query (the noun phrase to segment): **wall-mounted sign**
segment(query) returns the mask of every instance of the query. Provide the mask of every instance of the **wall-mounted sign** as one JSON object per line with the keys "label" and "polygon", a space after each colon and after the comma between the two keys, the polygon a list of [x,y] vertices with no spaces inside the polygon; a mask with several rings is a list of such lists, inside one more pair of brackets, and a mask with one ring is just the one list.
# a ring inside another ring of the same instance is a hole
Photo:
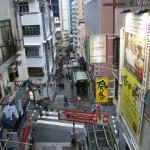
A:
{"label": "wall-mounted sign", "polygon": [[106,62],[107,60],[107,35],[100,35],[98,36],[94,35],[96,36],[92,35],[94,36],[89,36],[88,39],[88,57],[89,63],[99,63]]}
{"label": "wall-mounted sign", "polygon": [[124,62],[123,75],[124,75],[122,87],[121,92],[121,105],[120,111],[121,109],[121,115],[125,121],[129,128],[130,132],[138,141],[140,140],[142,121],[144,105],[144,100],[146,89],[148,63],[149,61],[149,52],[150,30],[150,19],[147,15],[141,16],[129,15],[129,13],[126,17],[125,30],[125,35],[124,42],[125,40],[124,55]]}
{"label": "wall-mounted sign", "polygon": [[94,76],[96,77],[100,77],[100,63],[94,63]]}
{"label": "wall-mounted sign", "polygon": [[107,102],[108,102],[108,78],[96,78],[96,102],[98,103],[102,102],[100,103]]}

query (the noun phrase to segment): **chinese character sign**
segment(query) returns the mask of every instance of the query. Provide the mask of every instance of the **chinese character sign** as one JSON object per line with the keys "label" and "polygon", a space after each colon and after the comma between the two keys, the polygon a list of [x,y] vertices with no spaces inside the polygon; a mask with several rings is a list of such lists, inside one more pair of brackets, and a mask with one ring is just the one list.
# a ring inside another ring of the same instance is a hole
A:
{"label": "chinese character sign", "polygon": [[108,102],[108,78],[96,78],[96,101],[97,103],[102,102]]}

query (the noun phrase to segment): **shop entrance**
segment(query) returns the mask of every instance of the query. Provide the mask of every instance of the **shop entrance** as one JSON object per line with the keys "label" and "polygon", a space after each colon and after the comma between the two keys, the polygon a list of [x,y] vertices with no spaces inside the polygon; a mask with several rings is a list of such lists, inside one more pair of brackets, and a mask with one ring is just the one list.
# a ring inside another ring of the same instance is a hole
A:
{"label": "shop entrance", "polygon": [[77,95],[81,97],[81,99],[87,99],[88,95],[88,85],[87,80],[80,80],[78,81],[77,82]]}

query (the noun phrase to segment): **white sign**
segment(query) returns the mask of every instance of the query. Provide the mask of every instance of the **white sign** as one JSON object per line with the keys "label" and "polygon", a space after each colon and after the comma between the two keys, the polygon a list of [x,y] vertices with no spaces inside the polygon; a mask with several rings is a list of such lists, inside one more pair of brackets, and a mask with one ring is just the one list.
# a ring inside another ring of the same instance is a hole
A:
{"label": "white sign", "polygon": [[88,57],[89,63],[99,63],[106,62],[107,60],[107,36],[105,35],[101,35],[97,36],[89,36],[88,39]]}

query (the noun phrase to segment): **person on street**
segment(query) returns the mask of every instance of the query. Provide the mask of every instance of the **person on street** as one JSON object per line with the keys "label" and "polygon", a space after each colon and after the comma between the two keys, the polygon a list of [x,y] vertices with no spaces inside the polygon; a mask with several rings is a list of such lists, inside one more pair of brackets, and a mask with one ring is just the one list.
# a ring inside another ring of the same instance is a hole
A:
{"label": "person on street", "polygon": [[69,107],[68,101],[66,96],[64,96],[64,97],[65,109],[68,105]]}
{"label": "person on street", "polygon": [[65,88],[64,85],[64,81],[62,84],[62,90],[66,89]]}
{"label": "person on street", "polygon": [[44,107],[45,115],[49,115],[49,111],[47,106],[45,105]]}
{"label": "person on street", "polygon": [[42,110],[42,106],[40,106],[38,110],[40,117],[41,120],[43,115]]}
{"label": "person on street", "polygon": [[79,96],[77,96],[77,105],[78,107],[81,100],[81,97]]}

